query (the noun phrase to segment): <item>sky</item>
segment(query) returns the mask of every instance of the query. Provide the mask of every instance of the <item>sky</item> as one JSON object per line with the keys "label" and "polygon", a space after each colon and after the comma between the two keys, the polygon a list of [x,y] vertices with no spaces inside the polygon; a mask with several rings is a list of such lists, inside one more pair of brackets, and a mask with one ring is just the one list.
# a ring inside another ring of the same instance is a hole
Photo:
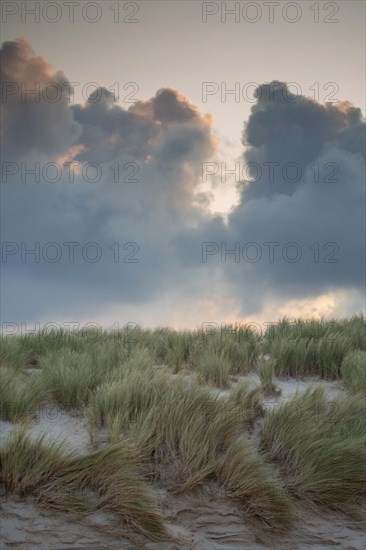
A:
{"label": "sky", "polygon": [[282,317],[346,316],[364,311],[365,157],[365,3],[356,1],[324,2],[201,2],[197,1],[87,2],[2,2],[1,102],[2,142],[2,324],[29,327],[51,323],[97,323],[107,327],[132,321],[147,326],[197,327],[205,323],[252,322],[263,326]]}

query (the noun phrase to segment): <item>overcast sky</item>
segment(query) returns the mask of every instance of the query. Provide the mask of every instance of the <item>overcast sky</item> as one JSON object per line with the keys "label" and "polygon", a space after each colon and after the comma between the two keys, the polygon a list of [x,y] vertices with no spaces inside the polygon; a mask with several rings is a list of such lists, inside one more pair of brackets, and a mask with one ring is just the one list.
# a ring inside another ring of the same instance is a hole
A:
{"label": "overcast sky", "polygon": [[364,98],[365,94],[365,4],[361,2],[220,2],[178,1],[104,2],[2,2],[2,264],[2,323],[94,322],[109,326],[133,321],[149,326],[197,327],[203,322],[274,322],[281,316],[345,316],[364,310],[365,152]]}

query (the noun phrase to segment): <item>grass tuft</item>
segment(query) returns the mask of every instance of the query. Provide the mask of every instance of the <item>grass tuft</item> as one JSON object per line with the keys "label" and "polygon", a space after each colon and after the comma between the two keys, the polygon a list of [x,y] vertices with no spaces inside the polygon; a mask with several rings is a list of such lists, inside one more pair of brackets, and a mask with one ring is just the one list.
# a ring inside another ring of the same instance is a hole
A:
{"label": "grass tuft", "polygon": [[5,448],[0,451],[1,474],[0,479],[7,490],[22,495],[32,495],[42,503],[59,509],[72,510],[80,513],[100,509],[109,510],[118,514],[127,527],[152,540],[167,538],[167,533],[164,522],[145,480],[139,463],[138,454],[132,442],[124,441],[92,454],[80,457],[63,450],[64,444],[45,441],[45,435],[33,441],[22,428],[12,433]]}
{"label": "grass tuft", "polygon": [[203,482],[205,478],[213,473],[216,459],[218,455],[238,433],[244,422],[244,412],[235,403],[220,399],[214,399],[209,389],[192,383],[183,379],[173,379],[164,373],[151,371],[147,374],[134,371],[125,373],[121,380],[105,383],[97,389],[91,404],[91,420],[95,428],[107,425],[115,438],[119,430],[120,437],[131,437],[136,441],[144,460],[153,476],[161,479],[176,490],[185,490]]}
{"label": "grass tuft", "polygon": [[357,350],[350,353],[345,357],[342,363],[341,369],[341,373],[342,377],[345,381],[353,394],[360,392],[364,394],[366,393],[366,351]]}
{"label": "grass tuft", "polygon": [[286,491],[281,485],[272,467],[264,462],[264,458],[256,450],[249,441],[240,440],[233,443],[221,459],[218,469],[218,477],[228,495],[239,502],[242,511],[252,518],[261,522],[266,526],[280,531],[288,529],[292,524],[294,517],[291,501]]}
{"label": "grass tuft", "polygon": [[213,352],[211,351],[202,358],[198,366],[198,377],[201,382],[213,384],[221,388],[226,388],[229,382],[230,368],[230,362],[225,352],[224,351],[218,352]]}
{"label": "grass tuft", "polygon": [[289,478],[289,487],[294,494],[306,500],[333,508],[343,509],[343,504],[348,504],[366,493],[366,462],[365,457],[366,428],[364,399],[360,395],[344,397],[329,401],[321,388],[310,389],[302,394],[296,394],[293,399],[268,412],[262,424],[262,447],[269,451],[271,458],[281,464],[285,475]]}
{"label": "grass tuft", "polygon": [[262,389],[265,395],[269,396],[270,395],[274,395],[279,393],[279,392],[274,383],[274,379],[275,371],[274,365],[272,361],[266,361],[262,358],[259,364],[258,368],[258,372],[261,384]]}
{"label": "grass tuft", "polygon": [[42,357],[40,363],[43,373],[43,377],[45,385],[50,391],[53,398],[66,408],[81,406],[89,401],[92,389],[97,386],[101,379],[100,374],[93,364],[91,356],[85,352],[77,352],[63,347],[58,353],[50,353]]}
{"label": "grass tuft", "polygon": [[69,463],[70,459],[64,452],[62,443],[57,443],[46,441],[46,435],[40,436],[36,441],[32,439],[27,435],[25,426],[14,429],[10,435],[5,447],[0,450],[1,474],[0,478],[6,489],[19,495],[25,495],[37,493],[43,486],[58,475]]}
{"label": "grass tuft", "polygon": [[256,420],[264,415],[263,403],[260,386],[253,386],[247,379],[242,379],[232,389],[228,398],[228,402],[233,404],[238,407],[242,414],[246,427],[251,428],[253,427],[255,420]]}
{"label": "grass tuft", "polygon": [[35,378],[27,374],[17,373],[12,369],[6,368],[0,368],[0,418],[5,421],[18,422],[28,419],[35,418],[40,409],[46,402],[49,396],[44,386],[42,381],[39,377]]}

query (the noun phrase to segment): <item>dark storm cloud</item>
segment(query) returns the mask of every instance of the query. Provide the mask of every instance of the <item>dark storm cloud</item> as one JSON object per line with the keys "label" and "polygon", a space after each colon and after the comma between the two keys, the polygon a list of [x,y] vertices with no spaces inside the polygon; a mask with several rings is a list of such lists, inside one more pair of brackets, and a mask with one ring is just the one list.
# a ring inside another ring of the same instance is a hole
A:
{"label": "dark storm cloud", "polygon": [[[256,92],[257,102],[252,109],[251,115],[244,128],[243,137],[243,144],[246,148],[244,159],[255,182],[243,188],[246,200],[263,196],[269,197],[279,193],[293,194],[297,190],[306,177],[310,165],[318,160],[325,146],[330,147],[339,147],[351,153],[364,155],[365,126],[362,117],[361,110],[346,102],[320,104],[309,98],[292,93],[285,83],[276,81],[258,87]],[[271,182],[270,164],[276,175],[276,182]]]}
{"label": "dark storm cloud", "polygon": [[[271,83],[258,89],[258,103],[254,106],[244,131],[244,142],[247,147],[244,154],[244,163],[257,162],[263,169],[263,178],[241,186],[241,201],[228,218],[225,241],[229,250],[237,242],[243,247],[249,242],[257,243],[261,256],[257,262],[244,261],[242,257],[240,263],[234,263],[229,257],[223,267],[246,312],[257,312],[274,297],[284,300],[311,297],[334,290],[357,288],[362,294],[365,278],[364,247],[365,241],[365,124],[360,111],[347,102],[336,105],[321,105],[305,97],[284,99],[292,96],[284,83]],[[295,184],[284,181],[281,168],[287,163],[296,163],[302,168],[302,176]],[[270,181],[264,162],[276,162],[279,166]],[[262,243],[275,243],[273,263],[269,261],[269,246]],[[295,246],[286,247],[292,242],[297,243],[300,257],[295,263],[287,260],[297,257]],[[319,181],[315,181],[314,174],[309,165],[317,166],[319,170]],[[210,230],[208,226],[202,240],[210,241]],[[269,87],[277,92],[269,98],[268,93]],[[216,226],[211,233],[217,234]],[[251,249],[252,258],[257,257]]]}
{"label": "dark storm cloud", "polygon": [[[214,301],[230,294],[241,306],[243,315],[258,313],[271,301],[318,296],[331,290],[361,289],[363,282],[364,174],[364,123],[360,110],[349,104],[321,105],[307,98],[294,96],[282,82],[261,86],[243,134],[244,162],[262,166],[262,177],[250,183],[242,182],[240,201],[225,221],[221,216],[212,216],[207,208],[208,196],[196,195],[204,162],[211,158],[217,146],[210,116],[201,114],[198,108],[177,90],[162,88],[150,99],[138,102],[126,110],[116,104],[112,93],[104,88],[95,91],[84,104],[71,106],[64,95],[59,102],[21,100],[20,91],[10,95],[3,105],[3,160],[74,161],[82,167],[87,163],[98,163],[103,173],[97,184],[86,183],[78,169],[73,185],[69,183],[65,174],[58,183],[16,183],[16,178],[3,186],[3,241],[27,244],[54,242],[61,244],[64,256],[57,262],[22,260],[20,254],[12,254],[3,265],[7,292],[3,315],[9,320],[47,319],[68,314],[75,317],[96,314],[114,304],[134,304],[141,309],[155,299],[157,304],[173,293],[182,299],[175,308],[205,296]],[[2,54],[2,77],[7,81],[47,84],[52,81],[68,83],[62,73],[56,73],[42,57],[35,57],[28,43],[22,40],[4,44]],[[202,242],[213,242],[232,250],[236,242],[242,247],[249,242],[258,243],[263,256],[256,262],[244,261],[235,264],[229,255],[225,263],[218,252],[202,262]],[[74,263],[68,261],[64,242],[97,242],[103,252],[100,262],[91,263],[77,255]],[[328,163],[337,163],[337,181],[315,183],[307,167],[318,162],[320,170]],[[137,166],[137,183],[114,182],[112,166],[122,168],[131,161]],[[138,244],[137,263],[114,262],[113,243],[121,245],[121,259],[128,253],[122,247],[131,241]],[[288,242],[299,243],[303,257],[296,264],[284,260],[281,251]],[[285,182],[281,170],[286,163],[297,163],[303,170],[297,183]],[[323,245],[330,242],[337,245],[337,263],[324,263]],[[262,243],[278,242],[274,262],[269,262],[267,249]],[[279,167],[272,182],[264,168],[264,163],[277,163]],[[320,262],[315,262],[310,246],[318,241],[320,248]]]}

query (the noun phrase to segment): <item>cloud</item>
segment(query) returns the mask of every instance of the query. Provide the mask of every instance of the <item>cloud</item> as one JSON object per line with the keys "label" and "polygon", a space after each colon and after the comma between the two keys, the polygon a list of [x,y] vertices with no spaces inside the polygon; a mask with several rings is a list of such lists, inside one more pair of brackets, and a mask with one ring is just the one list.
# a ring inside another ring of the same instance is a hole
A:
{"label": "cloud", "polygon": [[53,67],[41,56],[35,56],[30,43],[24,37],[14,41],[4,42],[1,49],[1,112],[3,155],[6,161],[23,160],[34,157],[38,159],[60,154],[75,141],[80,133],[80,125],[75,121],[70,108],[70,84],[61,71],[54,72]]}
{"label": "cloud", "polygon": [[138,101],[130,110],[133,112],[145,115],[163,124],[172,123],[181,123],[194,122],[201,123],[202,119],[198,108],[190,103],[190,101],[182,94],[179,91],[171,89],[165,88],[158,90],[154,98],[146,102]]}
{"label": "cloud", "polygon": [[[255,181],[243,188],[246,201],[251,198],[268,197],[278,194],[292,194],[296,192],[312,169],[316,170],[316,164],[325,148],[339,148],[352,154],[365,155],[365,126],[360,109],[347,102],[320,104],[307,97],[293,94],[284,82],[274,81],[261,85],[256,91],[257,103],[252,107],[251,114],[244,128],[243,141],[245,148],[244,160]],[[324,173],[319,176],[326,177],[324,166],[320,166]],[[334,156],[333,163],[337,160]]]}
{"label": "cloud", "polygon": [[[217,145],[213,132],[211,118],[201,115],[198,109],[183,94],[171,89],[162,89],[152,98],[126,110],[117,104],[108,89],[94,91],[84,105],[42,104],[36,115],[62,127],[62,118],[69,119],[78,132],[35,155],[43,140],[52,138],[40,125],[33,126],[34,141],[18,144],[11,138],[15,126],[5,128],[3,160],[33,161],[54,162],[58,160],[62,168],[62,177],[55,183],[48,182],[41,169],[40,183],[35,184],[31,174],[22,185],[19,171],[3,185],[3,241],[14,244],[3,265],[6,290],[3,312],[6,317],[28,318],[43,310],[43,318],[57,316],[59,311],[82,312],[93,310],[95,315],[103,308],[116,304],[135,304],[138,308],[176,286],[182,290],[187,285],[186,272],[172,244],[175,236],[196,225],[207,216],[206,210],[196,199],[202,158],[213,154]],[[100,260],[94,263],[83,257],[82,250],[86,243],[95,243],[101,252]],[[32,59],[29,55],[29,46],[22,43],[26,52],[22,56],[22,73],[33,74]],[[100,176],[95,184],[82,173],[88,165],[97,163]],[[19,117],[17,133],[27,132],[27,119]],[[75,163],[74,180],[70,183],[70,169],[63,166],[64,161]],[[64,243],[77,243],[74,262],[70,261],[69,245]],[[10,114],[14,114],[19,97],[11,98],[11,107],[5,106]],[[46,74],[51,75],[48,63],[42,61]],[[48,258],[59,253],[61,257],[54,262]],[[26,99],[27,108],[34,109],[31,100]],[[138,263],[127,261],[131,253]],[[20,46],[6,45],[7,51]],[[166,108],[162,98],[168,98]],[[35,248],[36,254],[26,252]],[[17,293],[16,286],[24,290]]]}
{"label": "cloud", "polygon": [[[356,291],[359,297],[359,311],[364,307],[362,298],[365,278],[364,247],[365,243],[365,148],[365,123],[360,110],[346,102],[334,105],[321,105],[305,97],[295,97],[288,89],[286,83],[276,81],[257,88],[257,101],[244,127],[243,138],[244,150],[242,166],[252,170],[253,182],[243,181],[240,186],[240,203],[231,210],[226,225],[219,216],[202,224],[196,230],[180,235],[178,249],[187,264],[195,262],[197,257],[197,242],[206,243],[207,263],[212,269],[221,271],[225,286],[230,288],[241,307],[242,315],[260,315],[263,310],[271,310],[274,303],[316,299],[331,292]],[[284,169],[298,168],[295,181],[294,174]]]}
{"label": "cloud", "polygon": [[[59,162],[63,173],[53,184],[41,173],[40,183],[19,181],[19,171],[3,185],[3,240],[18,247],[3,260],[4,319],[12,321],[104,319],[117,314],[125,320],[136,311],[136,319],[143,319],[143,312],[160,323],[183,322],[185,310],[189,313],[186,325],[229,318],[272,315],[277,311],[293,311],[299,303],[304,312],[311,311],[311,303],[327,312],[337,307],[335,296],[352,295],[352,305],[363,286],[364,169],[364,122],[360,110],[348,103],[322,105],[304,97],[294,97],[283,82],[262,85],[243,133],[243,163],[249,166],[253,181],[240,183],[240,200],[227,216],[213,215],[209,208],[210,194],[202,194],[200,183],[202,164],[212,158],[218,147],[211,115],[204,114],[178,90],[163,87],[151,98],[123,108],[115,102],[112,92],[102,88],[94,91],[82,106],[69,103],[66,76],[54,70],[42,57],[35,57],[27,40],[4,43],[2,50],[2,78],[18,85],[3,103],[3,161]],[[37,81],[44,90],[50,82],[58,82],[65,90],[57,103],[43,98],[37,103],[21,96],[22,81],[30,87]],[[300,165],[301,174],[295,183],[287,181],[282,168],[289,163]],[[85,177],[85,169],[94,163],[101,172],[95,184]],[[202,262],[202,246],[207,241],[219,249]],[[231,253],[222,261],[221,251],[235,248],[239,244],[240,262]],[[102,252],[98,261],[90,261],[83,248],[88,242],[89,253]],[[64,163],[76,163],[73,183]],[[296,251],[295,242],[301,248],[301,258],[294,263],[291,259]],[[251,261],[255,243],[262,255],[257,261]],[[277,242],[271,262],[267,244]],[[74,262],[70,260],[70,243],[76,243]],[[35,254],[26,254],[22,247],[37,249]],[[261,178],[255,178],[258,165],[262,170]],[[58,261],[48,259],[61,251]],[[267,170],[272,162],[273,174]]]}
{"label": "cloud", "polygon": [[[257,242],[263,255],[258,262],[229,263],[227,272],[235,287],[241,289],[243,307],[256,312],[275,296],[284,300],[314,297],[332,290],[356,288],[362,293],[365,277],[364,255],[365,195],[365,124],[360,110],[348,103],[321,105],[306,97],[292,98],[285,83],[274,82],[258,88],[258,100],[244,129],[244,143],[247,147],[243,158],[245,163],[256,162],[263,169],[263,178],[241,186],[241,201],[228,218],[227,243]],[[288,182],[283,170],[288,163],[296,163],[301,173],[296,182]],[[273,262],[269,262],[269,248],[264,243],[276,243]],[[266,168],[271,161],[277,163],[272,175]],[[248,297],[246,288],[258,290]],[[276,91],[269,99],[269,87]],[[291,261],[299,255],[298,261]]]}

